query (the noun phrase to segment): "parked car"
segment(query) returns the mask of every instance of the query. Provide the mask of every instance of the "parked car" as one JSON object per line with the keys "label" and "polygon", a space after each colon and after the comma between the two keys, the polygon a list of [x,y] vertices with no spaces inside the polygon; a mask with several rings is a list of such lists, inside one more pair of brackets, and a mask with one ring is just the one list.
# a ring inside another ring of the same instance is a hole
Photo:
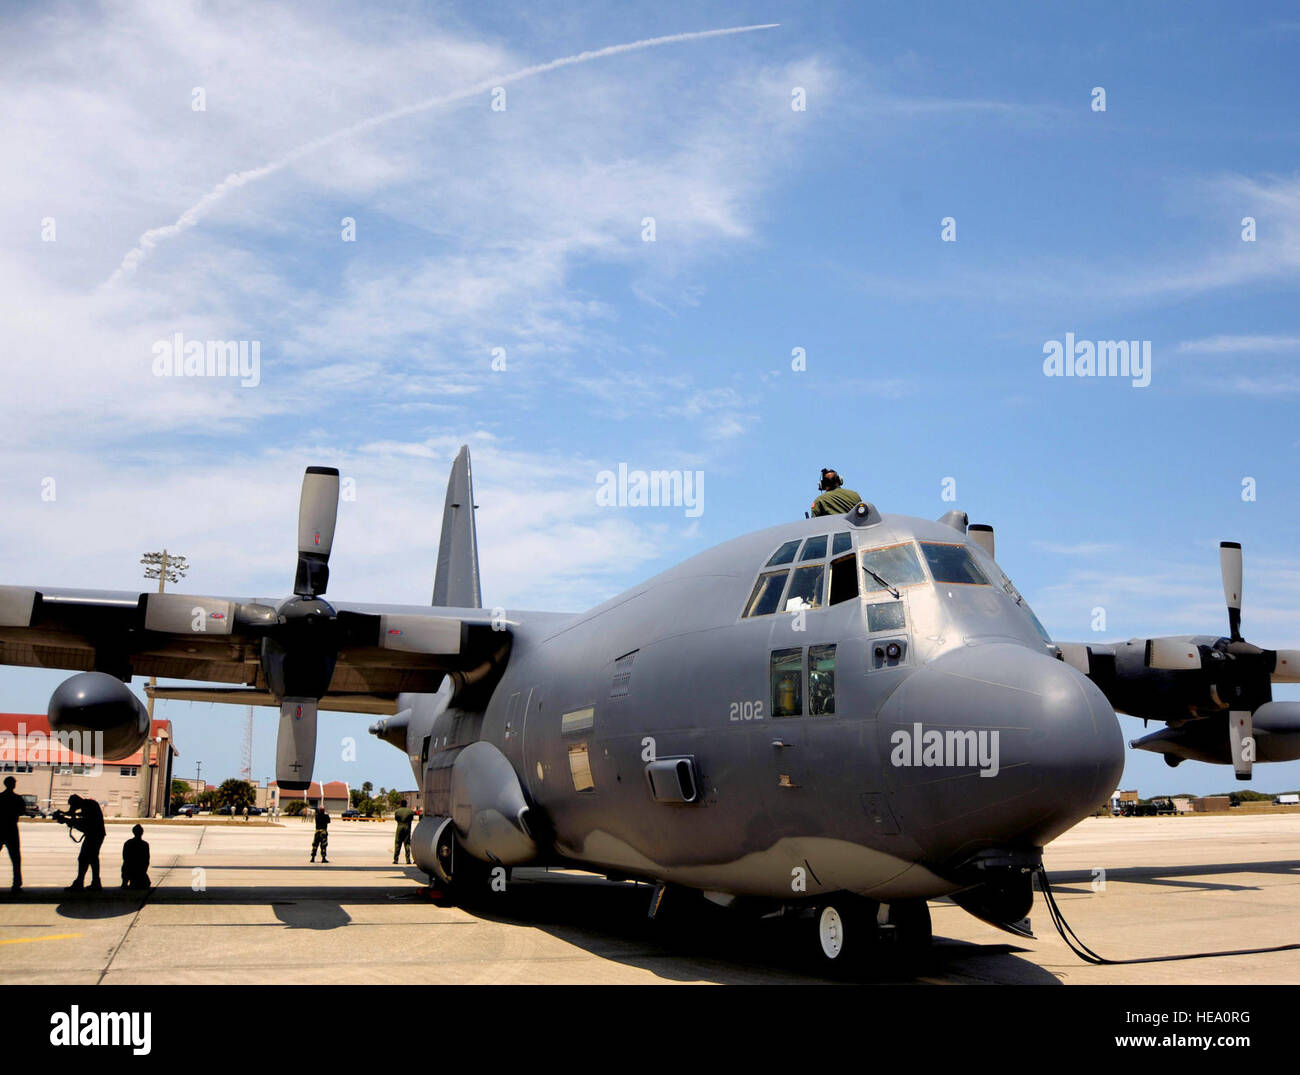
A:
{"label": "parked car", "polygon": [[343,819],[355,819],[362,816],[360,811],[356,809],[347,809],[342,812],[340,816]]}
{"label": "parked car", "polygon": [[24,812],[26,817],[43,818],[47,815],[40,810],[37,796],[33,794],[25,794],[22,796],[24,804]]}
{"label": "parked car", "polygon": [[255,806],[246,807],[246,813],[250,816],[259,816],[265,813],[263,809]]}
{"label": "parked car", "polygon": [[200,807],[196,804],[183,804],[177,811],[177,816],[190,817],[194,817],[198,815],[200,811]]}
{"label": "parked car", "polygon": [[228,816],[233,816],[234,811],[232,806],[227,805],[220,808],[217,812],[219,815]]}

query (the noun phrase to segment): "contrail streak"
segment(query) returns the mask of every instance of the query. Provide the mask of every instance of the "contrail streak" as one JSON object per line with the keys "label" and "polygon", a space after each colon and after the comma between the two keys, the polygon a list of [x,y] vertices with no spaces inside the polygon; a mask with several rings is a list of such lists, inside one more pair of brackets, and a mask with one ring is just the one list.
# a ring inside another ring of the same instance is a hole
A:
{"label": "contrail streak", "polygon": [[158,244],[196,225],[214,205],[234,190],[272,174],[327,145],[404,117],[456,102],[501,86],[560,68],[619,54],[665,45],[773,28],[780,24],[762,24],[677,34],[647,39],[585,52],[524,68],[509,74],[484,80],[464,89],[382,113],[302,144],[282,157],[255,168],[231,174],[178,217],[174,223],[145,231],[106,283],[111,285],[135,270]]}

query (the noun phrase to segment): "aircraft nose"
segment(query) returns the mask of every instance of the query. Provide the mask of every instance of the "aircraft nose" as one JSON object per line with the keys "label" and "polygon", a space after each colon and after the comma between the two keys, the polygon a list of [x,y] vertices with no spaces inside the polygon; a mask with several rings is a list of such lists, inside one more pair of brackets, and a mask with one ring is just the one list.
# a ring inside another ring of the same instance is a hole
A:
{"label": "aircraft nose", "polygon": [[1015,644],[991,643],[952,650],[914,671],[894,693],[878,714],[881,753],[895,806],[904,832],[922,845],[931,861],[955,864],[984,847],[1040,847],[1100,807],[1117,785],[1123,766],[1123,739],[1115,713],[1099,688],[1065,662]]}

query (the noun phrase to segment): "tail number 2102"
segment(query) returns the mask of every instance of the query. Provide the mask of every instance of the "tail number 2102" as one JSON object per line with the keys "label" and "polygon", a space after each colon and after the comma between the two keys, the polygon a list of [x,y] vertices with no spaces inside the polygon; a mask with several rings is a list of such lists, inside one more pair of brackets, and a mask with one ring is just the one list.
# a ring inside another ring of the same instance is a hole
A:
{"label": "tail number 2102", "polygon": [[739,721],[762,720],[764,716],[764,703],[761,699],[753,701],[733,702],[730,707],[730,721]]}

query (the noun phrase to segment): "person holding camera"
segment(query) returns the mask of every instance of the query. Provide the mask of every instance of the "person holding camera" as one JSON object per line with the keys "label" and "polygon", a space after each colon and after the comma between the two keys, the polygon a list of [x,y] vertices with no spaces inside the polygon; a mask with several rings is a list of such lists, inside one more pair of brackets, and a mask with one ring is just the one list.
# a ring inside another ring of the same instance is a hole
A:
{"label": "person holding camera", "polygon": [[78,872],[76,880],[64,891],[79,891],[85,889],[84,879],[87,869],[91,871],[92,880],[89,889],[93,891],[101,890],[99,853],[106,836],[106,829],[102,811],[97,801],[72,794],[68,800],[68,811],[54,811],[53,819],[83,833],[78,856]]}

